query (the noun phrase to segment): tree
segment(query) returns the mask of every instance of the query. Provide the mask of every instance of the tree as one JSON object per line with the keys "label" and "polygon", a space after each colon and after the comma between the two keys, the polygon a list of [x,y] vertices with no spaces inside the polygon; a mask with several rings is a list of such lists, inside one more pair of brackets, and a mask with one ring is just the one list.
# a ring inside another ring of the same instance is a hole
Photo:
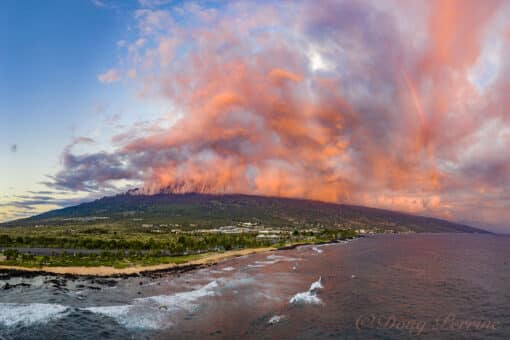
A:
{"label": "tree", "polygon": [[5,255],[7,260],[16,260],[19,254],[18,250],[14,249],[7,249],[3,251],[4,255]]}
{"label": "tree", "polygon": [[12,241],[12,239],[7,235],[0,235],[0,244],[5,246],[6,245],[10,245]]}

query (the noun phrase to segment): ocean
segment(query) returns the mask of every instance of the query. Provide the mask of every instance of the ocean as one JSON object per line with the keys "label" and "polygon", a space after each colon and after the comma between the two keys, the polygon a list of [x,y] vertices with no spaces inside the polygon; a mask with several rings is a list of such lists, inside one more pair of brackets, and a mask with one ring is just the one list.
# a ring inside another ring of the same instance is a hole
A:
{"label": "ocean", "polygon": [[245,256],[224,261],[218,264],[182,273],[166,272],[145,276],[114,278],[85,278],[36,275],[21,277],[4,272],[0,278],[0,339],[216,339],[411,339],[510,339],[510,237],[490,234],[408,234],[404,235],[377,235],[334,244],[300,247]]}

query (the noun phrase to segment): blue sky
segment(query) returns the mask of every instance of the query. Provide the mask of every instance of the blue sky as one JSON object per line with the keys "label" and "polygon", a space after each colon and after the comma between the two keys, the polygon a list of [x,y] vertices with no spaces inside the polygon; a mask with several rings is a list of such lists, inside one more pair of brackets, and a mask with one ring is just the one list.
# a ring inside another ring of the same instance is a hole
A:
{"label": "blue sky", "polygon": [[1,134],[2,157],[8,157],[11,144],[18,144],[18,158],[35,160],[39,167],[50,149],[54,155],[61,151],[63,144],[70,141],[79,124],[85,122],[101,99],[111,94],[112,89],[98,86],[96,75],[109,67],[116,58],[116,51],[112,47],[122,34],[121,29],[127,25],[114,11],[108,11],[96,7],[89,1],[8,1],[4,28],[2,41],[4,45],[3,51],[8,51],[1,61],[3,84],[0,102],[0,109],[3,122]]}
{"label": "blue sky", "polygon": [[[89,135],[102,126],[108,118],[120,115],[125,122],[143,118],[142,112],[136,110],[136,96],[126,96],[131,90],[128,84],[103,84],[98,81],[98,76],[117,64],[119,53],[116,42],[129,38],[129,30],[125,29],[132,23],[132,10],[126,2],[123,7],[99,6],[90,0],[68,1],[62,0],[40,1],[8,1],[2,3],[0,39],[2,43],[0,59],[0,72],[2,80],[0,84],[0,164],[0,200],[12,200],[15,196],[31,190],[48,190],[40,182],[47,181],[46,176],[54,173],[58,168],[63,147],[82,135]],[[106,141],[111,136],[107,131],[101,134]]]}

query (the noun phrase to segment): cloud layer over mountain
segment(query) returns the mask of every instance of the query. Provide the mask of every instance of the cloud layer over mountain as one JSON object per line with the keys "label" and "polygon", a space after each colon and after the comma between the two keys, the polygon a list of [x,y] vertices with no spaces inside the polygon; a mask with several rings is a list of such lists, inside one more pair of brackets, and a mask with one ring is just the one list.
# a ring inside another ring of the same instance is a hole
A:
{"label": "cloud layer over mountain", "polygon": [[430,215],[479,224],[503,225],[510,220],[510,158],[508,152],[510,143],[510,3],[496,0],[395,1],[321,1],[231,2],[217,6],[188,2],[179,6],[151,6],[136,10],[133,15],[137,38],[121,44],[123,62],[98,78],[104,83],[128,79],[136,84],[145,98],[164,98],[171,103],[166,124],[133,128],[113,138],[113,150],[82,154],[74,151],[73,145],[64,150],[62,168],[54,177],[51,185],[63,189],[92,191],[115,186],[118,180],[142,181],[146,192],[231,192],[297,197],[366,205]]}

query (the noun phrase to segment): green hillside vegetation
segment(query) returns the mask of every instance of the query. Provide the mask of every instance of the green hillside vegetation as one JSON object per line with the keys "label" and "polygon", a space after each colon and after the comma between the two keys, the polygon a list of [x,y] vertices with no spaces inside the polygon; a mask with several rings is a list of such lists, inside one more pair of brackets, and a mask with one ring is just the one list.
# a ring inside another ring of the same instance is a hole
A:
{"label": "green hillside vegetation", "polygon": [[251,222],[274,228],[304,229],[313,227],[333,229],[355,229],[364,228],[369,229],[390,230],[398,232],[408,231],[421,232],[481,232],[475,228],[438,219],[411,215],[392,211],[363,207],[297,199],[267,197],[248,195],[212,195],[191,193],[187,194],[133,195],[125,194],[108,197],[71,207],[52,211],[26,219],[5,223],[0,226],[17,227],[42,225],[53,226],[65,226],[84,225],[108,229],[117,226],[139,229],[142,224],[172,225],[181,229],[190,230],[201,228],[214,228],[227,225],[234,225],[241,222]]}
{"label": "green hillside vegetation", "polygon": [[146,196],[126,194],[105,198],[76,206],[52,211],[26,219],[5,223],[0,226],[0,247],[4,249],[2,264],[33,266],[84,266],[107,265],[118,267],[187,261],[191,258],[209,253],[240,249],[274,246],[279,247],[297,244],[327,242],[352,238],[362,233],[447,232],[480,232],[474,228],[437,219],[415,216],[384,210],[303,200],[242,195],[211,195],[195,194]]}

